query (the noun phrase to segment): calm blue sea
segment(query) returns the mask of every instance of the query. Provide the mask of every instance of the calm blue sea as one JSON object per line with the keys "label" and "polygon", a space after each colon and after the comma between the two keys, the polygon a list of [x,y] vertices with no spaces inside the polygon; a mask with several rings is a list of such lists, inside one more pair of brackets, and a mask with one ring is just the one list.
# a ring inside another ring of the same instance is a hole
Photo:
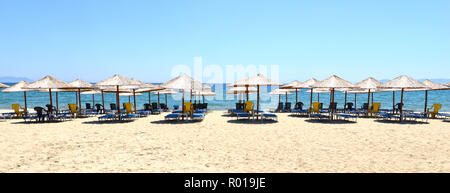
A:
{"label": "calm blue sea", "polygon": [[[223,110],[227,109],[234,108],[235,104],[238,99],[236,95],[225,95],[227,88],[225,84],[212,84],[211,86],[216,94],[216,96],[209,96],[205,97],[209,109]],[[405,92],[404,97],[405,110],[424,111],[425,91],[414,91],[412,92]],[[433,103],[439,103],[443,105],[441,111],[444,112],[450,112],[450,90],[440,90],[438,91],[428,91],[428,105],[430,108]],[[260,95],[261,99],[261,105],[262,109],[267,110],[276,108],[279,100],[279,95],[270,95],[267,93],[278,87],[262,87]],[[23,92],[17,93],[8,93],[0,92],[0,109],[11,109],[11,104],[18,103],[24,106]],[[27,100],[28,108],[32,109],[32,107],[39,106],[44,106],[49,103],[49,94],[44,92],[31,91],[27,93]],[[382,104],[381,108],[386,109],[392,109],[392,92],[374,93],[374,102],[379,102]],[[76,96],[74,92],[59,92],[58,97],[59,109],[68,109],[67,104],[76,102]],[[168,95],[167,99],[169,107],[181,104],[181,94]],[[149,98],[147,92],[140,96],[136,96],[137,105],[139,109],[143,108],[143,104],[148,102]],[[305,106],[309,106],[310,94],[302,90],[298,95],[299,101],[303,102]],[[109,109],[109,103],[115,103],[115,94],[111,93],[104,94],[105,100],[105,107]],[[338,108],[342,108],[344,104],[344,93],[336,92],[335,96],[335,100],[338,104]],[[362,103],[367,102],[367,94],[356,94],[356,106],[360,107]],[[324,107],[329,105],[329,93],[321,93],[319,97],[320,101],[324,103]],[[88,103],[92,103],[93,99],[92,95],[81,95],[82,104]],[[288,101],[295,104],[295,94],[288,95]],[[347,98],[348,102],[354,102],[355,94],[348,94]],[[101,103],[101,94],[94,95],[95,103]],[[400,102],[400,92],[395,92],[395,103]],[[121,103],[128,102],[129,96],[120,96]],[[157,102],[158,96],[151,93],[151,102]],[[250,100],[256,101],[256,92],[250,95]],[[165,96],[160,94],[160,102],[165,104]],[[318,94],[314,92],[313,102],[318,101]],[[56,104],[56,94],[53,92],[53,103]],[[189,100],[189,93],[185,93],[185,100]],[[281,95],[281,101],[285,102],[285,95]],[[8,83],[9,86],[15,83]],[[133,101],[131,96],[131,102]]]}

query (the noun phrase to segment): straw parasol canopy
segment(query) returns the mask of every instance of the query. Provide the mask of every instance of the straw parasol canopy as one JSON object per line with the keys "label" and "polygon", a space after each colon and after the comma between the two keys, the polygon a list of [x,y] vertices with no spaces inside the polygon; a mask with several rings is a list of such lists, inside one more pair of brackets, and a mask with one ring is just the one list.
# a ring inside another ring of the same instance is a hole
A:
{"label": "straw parasol canopy", "polygon": [[438,90],[447,89],[447,87],[440,84],[432,81],[428,79],[422,82],[422,84],[426,86],[425,88],[415,89],[406,89],[406,91],[425,91],[425,98],[424,111],[425,113],[427,109],[428,91],[433,90]]}
{"label": "straw parasol canopy", "polygon": [[399,109],[400,111],[400,121],[402,120],[403,98],[403,94],[406,88],[407,89],[422,89],[427,87],[427,86],[420,82],[412,78],[405,75],[401,75],[401,76],[394,78],[394,79],[382,84],[379,88],[390,89],[401,89],[401,104]]}
{"label": "straw parasol canopy", "polygon": [[[317,84],[312,85],[312,87],[319,88],[331,88],[331,101],[332,105],[334,102],[334,93],[336,88],[355,88],[356,86],[352,84],[352,83],[341,78],[335,75],[333,75],[324,80],[316,83]],[[334,106],[333,104],[332,106],[332,107],[330,115],[331,120],[333,118],[332,114],[334,113]]]}
{"label": "straw parasol canopy", "polygon": [[137,88],[139,87],[139,83],[130,79],[129,79],[117,74],[115,74],[115,75],[99,82],[95,85],[103,89],[109,90],[108,89],[108,88],[111,89],[111,87],[116,87],[116,100],[117,106],[116,104],[118,115],[119,113],[119,120],[121,120],[120,111],[120,101],[119,97],[120,87],[125,87],[123,88],[130,89]]}
{"label": "straw parasol canopy", "polygon": [[20,81],[20,82],[14,85],[2,90],[2,92],[23,92],[24,94],[24,100],[25,112],[27,112],[27,107],[26,92],[30,90],[28,89],[24,89],[23,87],[27,86],[29,83],[25,81]]}
{"label": "straw parasol canopy", "polygon": [[287,95],[291,95],[293,94],[289,91],[296,90],[294,89],[283,89],[279,88],[274,90],[268,93],[271,95],[278,95],[279,97],[279,103],[281,100],[281,95],[285,95],[286,96],[285,101],[286,103],[287,101]]}
{"label": "straw parasol canopy", "polygon": [[195,90],[200,90],[202,89],[204,85],[200,82],[196,80],[184,73],[182,73],[182,74],[162,84],[161,86],[165,88],[176,89],[180,90],[183,94],[182,99],[182,109],[184,112],[184,92],[190,92],[190,97],[192,102],[192,92]]}
{"label": "straw parasol canopy", "polygon": [[[69,87],[70,86],[66,83],[51,76],[48,75],[43,78],[39,80],[29,84],[23,87],[23,88],[27,89],[40,90],[44,89],[48,89],[50,101],[50,106],[53,106],[52,97],[52,89],[60,89]],[[54,108],[49,108],[51,114],[53,109]]]}
{"label": "straw parasol canopy", "polygon": [[296,104],[298,101],[298,89],[307,88],[311,88],[309,84],[306,84],[297,80],[295,80],[285,85],[280,86],[281,89],[294,89],[296,96]]}
{"label": "straw parasol canopy", "polygon": [[[358,88],[361,89],[362,89],[367,91],[368,95],[368,99],[367,103],[368,105],[370,101],[371,91],[377,89],[380,85],[381,87],[382,83],[374,78],[373,77],[369,77],[354,85]],[[372,106],[373,104],[373,93],[372,95]],[[368,106],[367,113],[369,112],[369,104]]]}
{"label": "straw parasol canopy", "polygon": [[[160,102],[159,98],[160,100],[160,94],[164,94],[165,98],[165,102],[166,106],[168,104],[167,101],[167,95],[175,94],[179,93],[177,92],[172,89],[163,89],[154,91],[152,92],[155,93],[158,95],[158,106]],[[150,98],[149,99],[149,105],[150,103]],[[150,93],[149,92],[149,97],[150,97]],[[160,88],[162,88],[161,86]]]}
{"label": "straw parasol canopy", "polygon": [[310,110],[312,107],[312,103],[313,93],[313,89],[314,91],[313,85],[319,82],[318,80],[314,78],[311,78],[302,83],[307,86],[308,86],[309,89],[310,87]]}
{"label": "straw parasol canopy", "polygon": [[[232,87],[234,88],[230,88],[229,91],[228,89],[226,93],[229,94],[241,94],[246,92],[247,88],[245,87]],[[248,91],[249,93],[256,92],[257,90],[257,88],[255,87],[248,87]]]}
{"label": "straw parasol canopy", "polygon": [[[274,81],[266,77],[261,74],[257,74],[256,76],[251,77],[240,80],[229,86],[238,87],[244,87],[248,88],[250,86],[256,86],[257,88],[257,113],[259,113],[259,87],[262,86],[278,86],[282,84],[278,83],[280,82]],[[248,100],[248,91],[247,93],[247,102]]]}
{"label": "straw parasol canopy", "polygon": [[0,83],[0,88],[8,88],[9,86],[2,83]]}
{"label": "straw parasol canopy", "polygon": [[444,86],[450,87],[450,82],[446,83],[445,82]]}
{"label": "straw parasol canopy", "polygon": [[88,91],[92,89],[97,89],[99,88],[95,86],[88,82],[78,79],[75,80],[67,84],[69,85],[69,86],[65,88],[61,88],[67,90],[67,92],[78,92],[76,93],[77,95],[78,101],[77,101],[81,110],[81,91]]}

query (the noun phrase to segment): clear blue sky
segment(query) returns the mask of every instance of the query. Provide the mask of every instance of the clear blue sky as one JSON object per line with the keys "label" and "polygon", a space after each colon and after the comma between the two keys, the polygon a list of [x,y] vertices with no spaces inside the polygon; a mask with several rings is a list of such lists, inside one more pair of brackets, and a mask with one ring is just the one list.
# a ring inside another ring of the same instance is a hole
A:
{"label": "clear blue sky", "polygon": [[379,79],[389,79],[404,74],[417,78],[449,78],[450,66],[450,0],[435,1],[393,0],[339,0],[291,1],[275,0],[271,1],[257,0],[176,0],[145,1],[125,0],[121,1],[105,0],[0,0],[0,76],[17,76],[38,79],[47,74],[68,81],[78,78],[90,81],[98,81],[116,73],[146,81],[161,82],[169,79],[172,66],[180,64],[192,65],[194,55],[203,57],[204,65],[253,64],[280,65],[280,81],[298,80],[303,81],[311,77],[322,79],[334,73],[353,82],[372,76]]}

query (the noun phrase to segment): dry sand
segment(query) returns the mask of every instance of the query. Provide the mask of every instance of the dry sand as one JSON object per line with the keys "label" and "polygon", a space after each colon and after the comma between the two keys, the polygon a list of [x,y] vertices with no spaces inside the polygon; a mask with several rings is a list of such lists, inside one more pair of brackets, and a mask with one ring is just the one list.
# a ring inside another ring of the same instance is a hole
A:
{"label": "dry sand", "polygon": [[307,118],[292,117],[287,114],[278,114],[280,120],[276,123],[259,124],[261,122],[243,123],[235,123],[235,118],[223,116],[224,111],[215,111],[208,114],[204,121],[195,123],[172,124],[162,121],[165,113],[142,118],[130,123],[97,124],[95,117],[57,123],[35,124],[25,124],[22,119],[0,121],[0,172],[450,172],[450,123],[439,120],[430,120],[428,124],[412,124],[382,123],[369,119],[358,119],[357,123],[334,124],[309,122]]}

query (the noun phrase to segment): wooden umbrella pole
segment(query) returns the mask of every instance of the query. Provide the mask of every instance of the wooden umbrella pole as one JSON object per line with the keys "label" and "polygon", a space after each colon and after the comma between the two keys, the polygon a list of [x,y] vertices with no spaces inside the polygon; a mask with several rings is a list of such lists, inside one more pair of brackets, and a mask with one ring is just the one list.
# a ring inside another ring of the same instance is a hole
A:
{"label": "wooden umbrella pole", "polygon": [[[184,104],[184,90],[181,92],[183,93],[182,96],[182,113],[186,112],[185,111]],[[182,116],[182,120],[184,120],[184,116]]]}
{"label": "wooden umbrella pole", "polygon": [[401,102],[399,110],[400,110],[400,121],[402,121],[403,115],[402,111],[403,107],[403,98],[404,88],[402,88],[401,93]]}
{"label": "wooden umbrella pole", "polygon": [[121,120],[120,105],[119,90],[119,85],[116,86],[117,90],[116,95],[116,99],[117,107],[116,105],[118,114],[118,118],[119,122]]}
{"label": "wooden umbrella pole", "polygon": [[151,104],[151,92],[148,92],[148,101],[149,103],[147,104]]}
{"label": "wooden umbrella pole", "polygon": [[167,94],[165,94],[165,101],[166,107],[168,107],[167,98]]}
{"label": "wooden umbrella pole", "polygon": [[82,108],[81,99],[81,93],[80,95],[81,92],[79,87],[78,90],[78,96],[79,104],[79,108],[80,112]]}
{"label": "wooden umbrella pole", "polygon": [[347,102],[347,91],[345,91],[345,95],[344,106],[344,114],[346,111],[346,107],[345,109]]}
{"label": "wooden umbrella pole", "polygon": [[296,96],[296,105],[298,102],[298,93],[297,88],[295,88]]}
{"label": "wooden umbrella pole", "polygon": [[[92,94],[92,98],[93,100],[92,103],[93,101],[93,106],[95,106],[95,94]],[[92,108],[93,108],[93,107],[92,106]]]}
{"label": "wooden umbrella pole", "polygon": [[331,105],[332,103],[331,108],[331,120],[333,120],[334,108],[334,93],[335,89],[333,87],[332,90],[332,101]]}
{"label": "wooden umbrella pole", "polygon": [[136,100],[135,89],[133,89],[133,93],[134,107],[134,111],[136,114]]}
{"label": "wooden umbrella pole", "polygon": [[281,101],[281,95],[279,93],[279,104]]}
{"label": "wooden umbrella pole", "polygon": [[203,103],[205,103],[205,96],[201,96],[203,97]]}
{"label": "wooden umbrella pole", "polygon": [[320,93],[317,93],[318,98],[317,102],[320,102]]}
{"label": "wooden umbrella pole", "polygon": [[248,85],[246,85],[246,101],[250,100],[249,99]]}
{"label": "wooden umbrella pole", "polygon": [[[257,114],[259,114],[259,85],[257,85]],[[257,118],[258,119],[259,119],[258,115]]]}
{"label": "wooden umbrella pole", "polygon": [[354,106],[356,111],[357,105],[357,101],[356,103],[357,99],[357,95],[358,94],[354,93],[354,104],[355,102]]}
{"label": "wooden umbrella pole", "polygon": [[27,110],[27,104],[26,91],[24,91],[24,102],[25,108],[25,112],[29,112]]}
{"label": "wooden umbrella pole", "polygon": [[56,109],[59,109],[58,94],[58,92],[56,92]]}
{"label": "wooden umbrella pole", "polygon": [[160,95],[159,91],[157,95],[158,97],[158,108],[160,105]]}
{"label": "wooden umbrella pole", "polygon": [[127,102],[131,103],[131,96],[128,96],[129,101]]}
{"label": "wooden umbrella pole", "polygon": [[76,101],[76,106],[78,106],[78,95],[77,91],[75,91]]}
{"label": "wooden umbrella pole", "polygon": [[104,105],[104,93],[102,89],[101,91],[102,98],[102,102],[103,110],[105,108]]}
{"label": "wooden umbrella pole", "polygon": [[311,88],[310,91],[310,111],[312,109],[312,105],[313,93],[313,88]]}
{"label": "wooden umbrella pole", "polygon": [[371,101],[372,101],[371,103],[372,107],[374,102],[373,97],[374,93],[372,91],[371,96]]}
{"label": "wooden umbrella pole", "polygon": [[52,104],[53,106],[52,99],[52,95],[51,88],[49,88],[49,92],[50,102],[50,106],[51,106],[49,110],[50,115],[52,112]]}
{"label": "wooden umbrella pole", "polygon": [[287,93],[286,91],[285,98],[285,102],[286,104],[288,100],[287,96]]}
{"label": "wooden umbrella pole", "polygon": [[425,90],[425,100],[424,113],[428,112],[427,111],[427,96],[428,90]]}
{"label": "wooden umbrella pole", "polygon": [[395,91],[393,91],[393,114],[395,114]]}
{"label": "wooden umbrella pole", "polygon": [[368,89],[368,96],[367,109],[367,116],[368,116],[370,108],[369,106],[370,102],[370,89]]}

